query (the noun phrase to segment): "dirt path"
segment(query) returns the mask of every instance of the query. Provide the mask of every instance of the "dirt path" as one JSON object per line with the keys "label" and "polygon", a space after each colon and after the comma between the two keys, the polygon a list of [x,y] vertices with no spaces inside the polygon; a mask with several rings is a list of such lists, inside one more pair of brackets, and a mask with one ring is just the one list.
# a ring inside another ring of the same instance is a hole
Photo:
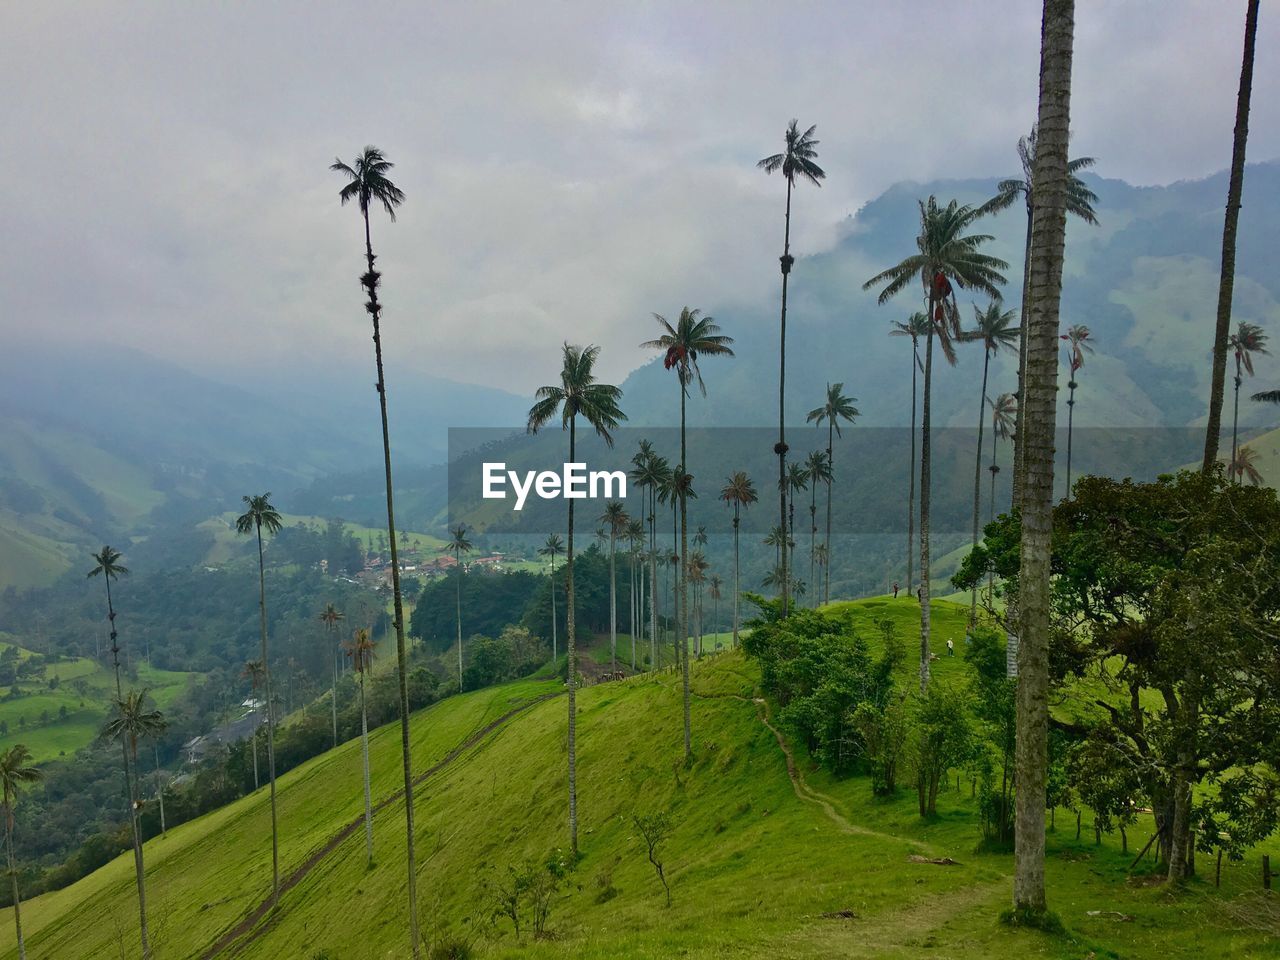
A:
{"label": "dirt path", "polygon": [[[202,960],[209,960],[233,945],[236,954],[249,945],[271,925],[259,925],[263,919],[271,913],[272,898],[268,895],[258,906],[233,927],[227,931],[202,954]],[[514,707],[466,738],[435,764],[413,778],[413,785],[418,786],[448,766],[512,718],[536,705],[562,694],[552,693],[538,697]],[[282,880],[280,890],[281,896],[298,884],[326,857],[363,826],[365,816],[362,812],[328,840]],[[373,807],[373,812],[377,813],[402,798],[404,793],[403,788],[379,800]]]}

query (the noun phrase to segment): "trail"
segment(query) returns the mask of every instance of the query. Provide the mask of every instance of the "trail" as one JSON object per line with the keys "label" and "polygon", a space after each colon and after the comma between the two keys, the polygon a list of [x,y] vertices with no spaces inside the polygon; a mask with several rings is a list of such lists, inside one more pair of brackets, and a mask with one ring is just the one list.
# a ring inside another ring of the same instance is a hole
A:
{"label": "trail", "polygon": [[[238,953],[257,939],[271,924],[260,924],[264,917],[271,913],[272,895],[268,894],[257,907],[215,941],[201,956],[201,960],[210,960],[234,944],[233,954]],[[515,716],[547,700],[563,694],[557,692],[543,695],[518,705],[471,734],[435,764],[413,778],[413,786],[418,786],[450,765],[462,755]],[[328,840],[282,880],[280,890],[281,896],[298,884],[326,857],[364,825],[363,811]],[[373,812],[377,813],[402,798],[405,791],[400,789],[384,797],[373,806]]]}

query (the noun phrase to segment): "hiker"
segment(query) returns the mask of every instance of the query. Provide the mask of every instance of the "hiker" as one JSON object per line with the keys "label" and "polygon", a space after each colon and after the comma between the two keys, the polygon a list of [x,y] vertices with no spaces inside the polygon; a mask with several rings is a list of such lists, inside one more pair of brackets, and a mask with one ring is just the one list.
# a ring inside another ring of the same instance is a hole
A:
{"label": "hiker", "polygon": [[917,590],[917,596],[918,602],[923,603],[923,588],[921,585]]}
{"label": "hiker", "polygon": [[896,600],[898,597],[900,587],[898,582],[895,581],[893,584],[893,598]]}
{"label": "hiker", "polygon": [[954,641],[948,637],[946,644],[948,657],[954,657]]}

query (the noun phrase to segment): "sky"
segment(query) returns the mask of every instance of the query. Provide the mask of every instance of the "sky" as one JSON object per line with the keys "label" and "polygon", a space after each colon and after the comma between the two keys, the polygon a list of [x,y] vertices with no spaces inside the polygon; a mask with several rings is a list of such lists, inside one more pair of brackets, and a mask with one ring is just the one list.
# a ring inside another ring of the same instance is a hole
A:
{"label": "sky", "polygon": [[[555,377],[561,341],[600,343],[602,377],[618,381],[650,356],[636,345],[654,334],[651,313],[776,297],[785,183],[754,168],[759,157],[779,151],[788,119],[816,125],[826,183],[796,191],[792,252],[818,252],[834,243],[842,222],[896,181],[1014,175],[1016,142],[1036,117],[1040,6],[1030,0],[971,2],[802,2],[220,3],[172,2],[10,4],[0,16],[0,211],[0,338],[126,344],[211,374],[251,380],[283,365],[338,369],[370,346],[361,288],[363,233],[357,210],[337,203],[341,182],[327,165],[375,143],[396,165],[393,178],[408,196],[394,224],[379,210],[371,228],[383,278],[385,349],[404,370],[523,393]],[[1078,0],[1072,113],[1073,153],[1097,156],[1097,172],[1141,185],[1204,177],[1229,165],[1245,0]],[[1248,153],[1251,161],[1279,157],[1280,21],[1262,9]]]}

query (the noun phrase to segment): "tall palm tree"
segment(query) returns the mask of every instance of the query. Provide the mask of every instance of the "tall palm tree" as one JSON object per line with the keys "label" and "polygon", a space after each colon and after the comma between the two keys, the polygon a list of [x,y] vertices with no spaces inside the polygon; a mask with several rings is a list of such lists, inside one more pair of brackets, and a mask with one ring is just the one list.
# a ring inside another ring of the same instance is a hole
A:
{"label": "tall palm tree", "polygon": [[721,334],[719,325],[710,316],[702,316],[700,310],[684,307],[674,326],[657,313],[654,317],[664,332],[659,338],[641,344],[642,348],[658,349],[664,351],[664,368],[676,370],[680,399],[680,431],[681,455],[676,470],[676,484],[680,518],[680,538],[678,555],[681,559],[677,616],[683,681],[684,745],[686,761],[692,758],[690,721],[690,696],[687,648],[688,629],[687,520],[687,501],[692,494],[692,476],[689,472],[686,444],[686,403],[691,383],[696,379],[702,394],[706,397],[706,389],[699,367],[699,356],[734,356],[731,346],[733,338]]}
{"label": "tall palm tree", "polygon": [[1228,476],[1234,481],[1238,483],[1246,479],[1254,486],[1258,486],[1262,484],[1264,478],[1256,466],[1257,452],[1246,444],[1239,446],[1233,459],[1228,468]]}
{"label": "tall palm tree", "polygon": [[[782,563],[782,556],[788,540],[785,527],[774,525],[762,541],[765,546],[775,546],[775,568],[780,578],[785,572],[785,568]],[[779,578],[776,582],[780,589],[782,582]]]}
{"label": "tall palm tree", "polygon": [[1016,743],[1015,874],[1013,894],[1015,917],[1039,917],[1046,909],[1044,874],[1048,738],[1050,559],[1057,379],[1057,350],[1066,226],[1071,186],[1068,151],[1075,0],[1044,0],[1037,149],[1033,174],[1035,209],[1030,261],[1025,391],[1019,402],[1022,418],[1017,441],[1023,448],[1024,487],[1016,506],[1021,511],[1016,710]]}
{"label": "tall palm tree", "polygon": [[[1242,196],[1259,4],[1259,0],[1247,0],[1244,42],[1233,139],[1233,147],[1223,234],[1219,291],[1217,304],[1212,369],[1212,376],[1203,470],[1208,473],[1217,461],[1227,354],[1233,295],[1237,229]],[[1171,872],[1175,865],[1171,859]]]}
{"label": "tall palm tree", "polygon": [[954,289],[972,289],[996,299],[1006,278],[1000,273],[1008,264],[979,250],[992,239],[989,235],[966,233],[984,212],[983,208],[959,204],[954,200],[942,208],[933,196],[920,203],[920,232],[916,240],[917,252],[864,283],[864,290],[882,284],[878,302],[884,304],[919,278],[928,304],[922,411],[922,437],[920,459],[920,537],[921,631],[920,682],[922,691],[927,690],[929,678],[930,598],[930,562],[929,551],[931,389],[933,346],[935,338],[948,361],[955,362],[952,341],[961,331]]}
{"label": "tall palm tree", "polygon": [[625,532],[626,526],[630,519],[625,510],[625,505],[619,501],[611,501],[606,504],[603,514],[597,519],[605,525],[609,549],[610,585],[610,630],[611,670],[616,672],[617,646],[616,560],[616,547],[618,537]]}
{"label": "tall palm tree", "polygon": [[788,463],[784,481],[786,486],[787,501],[788,539],[785,562],[790,575],[790,580],[794,582],[794,552],[796,547],[794,498],[797,492],[801,493],[808,489],[809,479],[809,472],[802,463],[796,462]]}
{"label": "tall palm tree", "polygon": [[23,744],[17,744],[0,754],[0,801],[3,805],[6,850],[11,886],[19,960],[25,960],[26,956],[21,924],[19,887],[13,847],[14,813],[19,793],[23,787],[41,780],[43,772],[32,764],[30,750]]}
{"label": "tall palm tree", "polygon": [[[964,333],[960,339],[970,342],[981,342],[984,348],[984,361],[980,395],[979,421],[975,462],[974,501],[972,531],[972,545],[976,548],[979,537],[983,431],[985,420],[990,359],[1003,347],[1012,347],[1019,338],[1019,327],[1012,326],[1014,319],[1014,310],[1002,310],[1002,303],[994,299],[984,310],[974,306],[975,324],[973,329]],[[969,627],[971,631],[976,621],[977,591],[976,584],[972,589]]]}
{"label": "tall palm tree", "polygon": [[335,748],[338,742],[336,699],[336,686],[338,670],[338,652],[333,641],[334,634],[338,623],[344,618],[344,614],[331,602],[326,604],[325,608],[319,616],[320,621],[325,624],[328,635],[328,655],[331,662],[332,674],[331,706],[332,720],[333,744]]}
{"label": "tall palm tree", "polygon": [[992,451],[989,469],[991,476],[991,485],[989,511],[989,521],[994,521],[996,513],[996,478],[1000,470],[997,460],[997,441],[1010,439],[1016,420],[1017,398],[1011,393],[1002,393],[993,400],[987,401],[991,408],[992,428]]}
{"label": "tall palm tree", "polygon": [[[857,399],[843,396],[843,383],[827,384],[825,401],[823,405],[810,411],[805,420],[820,428],[825,421],[828,428],[828,440],[826,450],[828,474],[826,478],[826,527],[824,544],[827,548],[827,559],[830,560],[832,514],[833,454],[834,438],[841,436],[840,419],[852,424],[860,413],[853,405]],[[824,565],[824,584],[822,592],[823,602],[830,602],[830,574],[829,565]],[[913,390],[913,405],[912,428],[914,441],[914,394]]]}
{"label": "tall palm tree", "polygon": [[911,589],[911,565],[915,548],[915,399],[919,392],[915,384],[915,372],[924,372],[924,365],[920,357],[920,338],[929,336],[929,317],[916,310],[904,321],[895,319],[888,333],[891,337],[911,337],[911,461],[906,475],[908,479],[906,498],[906,586]]}
{"label": "tall palm tree", "polygon": [[367,715],[365,682],[367,673],[372,669],[375,645],[367,628],[357,628],[351,639],[343,642],[342,649],[358,675],[361,713],[361,730],[367,866],[373,867],[373,838]]}
{"label": "tall palm tree", "polygon": [[274,759],[274,706],[272,698],[271,673],[268,649],[267,617],[265,595],[265,578],[263,530],[273,535],[282,530],[283,522],[281,516],[270,502],[270,491],[261,495],[242,497],[247,511],[236,519],[236,529],[240,535],[256,535],[259,565],[260,657],[263,667],[263,687],[266,701],[267,723],[267,753],[272,829],[272,853],[273,871],[272,902],[273,908],[278,905],[279,885],[278,828],[276,801],[276,779]]}
{"label": "tall palm tree", "polygon": [[[88,579],[102,574],[105,583],[108,608],[108,614],[117,697],[122,696],[119,655],[118,635],[115,625],[116,614],[114,610],[110,583],[122,576],[129,576],[129,569],[121,564],[122,554],[105,544],[99,553],[91,555],[95,565],[87,574]],[[126,778],[128,773],[126,760]]]}
{"label": "tall palm tree", "polygon": [[649,440],[641,440],[639,451],[632,459],[634,468],[631,472],[631,478],[647,495],[647,520],[649,531],[649,543],[648,556],[650,575],[650,598],[649,602],[650,620],[651,666],[655,671],[658,667],[657,643],[658,625],[658,610],[656,508],[660,489],[664,483],[670,483],[671,469],[666,459],[656,454]]}
{"label": "tall palm tree", "polygon": [[1068,342],[1067,357],[1070,372],[1069,383],[1067,446],[1066,475],[1066,496],[1070,498],[1071,486],[1072,442],[1073,434],[1073,416],[1075,401],[1075,392],[1078,387],[1075,375],[1083,368],[1085,353],[1092,354],[1094,350],[1090,339],[1091,333],[1087,325],[1073,325],[1059,338]]}
{"label": "tall palm tree", "polygon": [[[612,432],[626,416],[617,405],[622,393],[619,387],[596,382],[594,368],[600,349],[595,346],[579,347],[564,343],[560,384],[539,387],[528,415],[527,431],[534,434],[559,414],[562,428],[569,432],[569,462],[576,462],[576,425],[579,415],[612,448]],[[568,754],[569,826],[572,852],[577,855],[576,720],[577,661],[574,584],[574,499],[569,497],[566,557],[566,585],[568,680]]]}
{"label": "tall palm tree", "polygon": [[706,580],[706,575],[709,565],[702,551],[695,548],[689,556],[688,567],[688,576],[694,592],[694,602],[693,606],[694,614],[694,649],[696,657],[700,659],[702,655],[703,623],[702,590]]}
{"label": "tall palm tree", "polygon": [[[241,675],[250,681],[251,695],[255,700],[258,689],[262,684],[265,671],[264,661],[260,660],[248,660],[245,664]],[[256,707],[254,711],[255,717],[254,728],[251,735],[251,742],[253,763],[254,785],[255,792],[259,787],[258,738],[258,725],[256,721]]]}
{"label": "tall palm tree", "polygon": [[450,539],[443,550],[453,553],[455,561],[455,591],[458,663],[458,681],[459,691],[463,690],[463,641],[461,611],[461,585],[464,572],[463,554],[468,553],[473,549],[473,543],[468,539],[465,525],[460,524],[450,530]]}
{"label": "tall palm tree", "polygon": [[[104,738],[120,740],[129,754],[132,770],[138,771],[137,743],[141,737],[157,737],[167,725],[161,712],[147,707],[146,702],[147,690],[129,692],[122,698],[116,697],[113,702],[115,713],[108,720],[102,732]],[[135,778],[130,778],[130,805],[137,889],[139,904],[142,953],[145,960],[151,957],[146,908],[145,875],[141,834],[140,815],[142,804]]]}
{"label": "tall palm tree", "polygon": [[420,954],[416,888],[416,866],[412,769],[411,765],[405,629],[394,512],[394,504],[385,377],[383,366],[380,327],[381,305],[377,295],[381,274],[374,267],[376,258],[372,250],[369,215],[371,206],[381,204],[391,220],[395,222],[395,210],[405,199],[404,193],[390,180],[388,174],[394,165],[375,147],[367,146],[350,166],[337,159],[330,168],[347,180],[339,194],[342,205],[353,199],[357,202],[364,225],[367,270],[360,279],[368,297],[365,306],[372,322],[382,434],[390,559],[393,593],[394,627],[396,635],[402,758],[405,804],[407,860],[406,864],[409,929],[412,957],[417,960]]}
{"label": "tall palm tree", "polygon": [[624,533],[629,545],[628,558],[629,562],[630,584],[631,656],[633,673],[637,668],[637,634],[643,639],[643,618],[642,614],[644,601],[643,564],[637,574],[636,563],[638,559],[643,563],[643,547],[645,539],[645,529],[643,521],[637,518],[629,519]]}
{"label": "tall palm tree", "polygon": [[[787,184],[784,235],[784,252],[780,259],[782,282],[779,364],[779,439],[773,450],[778,457],[780,505],[780,524],[786,525],[787,496],[783,485],[786,473],[785,408],[786,346],[786,324],[788,280],[794,259],[789,252],[789,240],[792,192],[798,178],[819,187],[826,174],[817,163],[817,147],[820,141],[814,139],[815,125],[801,133],[796,119],[792,119],[784,135],[785,145],[783,152],[764,157],[756,165],[768,174],[780,170]],[[783,576],[783,617],[787,611],[787,577]]]}
{"label": "tall palm tree", "polygon": [[821,605],[823,601],[820,581],[815,580],[816,552],[817,543],[816,534],[818,529],[816,519],[816,497],[819,484],[823,484],[828,489],[828,503],[830,499],[829,493],[832,476],[828,454],[824,451],[810,451],[803,466],[808,479],[811,501],[809,510],[810,514],[810,582],[815,584],[815,608]]}
{"label": "tall palm tree", "polygon": [[[1026,214],[1021,316],[1020,325],[1017,398],[1023,396],[1026,367],[1026,339],[1032,232],[1035,204],[1032,186],[1038,136],[1038,125],[1033,125],[1029,135],[1019,139],[1017,148],[1023,176],[999,181],[996,196],[985,204],[985,211],[995,213],[1013,206],[1019,199],[1023,200]],[[1092,226],[1098,223],[1094,207],[1099,197],[1079,178],[1079,173],[1094,166],[1096,160],[1092,156],[1068,160],[1067,183],[1067,212]],[[1020,431],[1022,425],[1017,422],[1014,431],[1015,450],[1014,463],[1014,503],[1018,502],[1022,483]]]}
{"label": "tall palm tree", "polygon": [[720,498],[733,508],[734,551],[733,610],[732,644],[735,649],[738,645],[739,623],[740,575],[740,558],[739,547],[741,511],[758,501],[758,494],[751,479],[745,471],[738,471],[729,477],[721,492]]}
{"label": "tall palm tree", "polygon": [[[674,666],[678,670],[682,661],[680,642],[677,632],[678,606],[678,568],[681,559],[678,552],[679,540],[679,494],[682,482],[682,471],[672,466],[659,482],[657,490],[657,500],[665,506],[669,504],[672,512],[672,545],[671,552],[666,558],[666,567],[664,579],[664,586],[671,599],[672,613],[669,619],[673,646]],[[672,584],[673,576],[677,582]]]}
{"label": "tall palm tree", "polygon": [[718,575],[714,574],[708,578],[708,593],[713,602],[713,609],[712,626],[714,631],[718,633],[718,604],[722,596],[723,579]]}
{"label": "tall palm tree", "polygon": [[553,662],[558,661],[557,630],[555,596],[555,558],[564,551],[564,543],[558,534],[553,533],[549,535],[543,545],[539,550],[539,555],[550,558],[550,581],[553,657]]}
{"label": "tall palm tree", "polygon": [[1238,442],[1238,419],[1240,390],[1244,373],[1254,376],[1253,361],[1253,354],[1266,355],[1268,352],[1265,347],[1268,337],[1259,325],[1241,321],[1229,340],[1229,346],[1233,352],[1235,361],[1233,422],[1232,431],[1232,462],[1236,457]]}

